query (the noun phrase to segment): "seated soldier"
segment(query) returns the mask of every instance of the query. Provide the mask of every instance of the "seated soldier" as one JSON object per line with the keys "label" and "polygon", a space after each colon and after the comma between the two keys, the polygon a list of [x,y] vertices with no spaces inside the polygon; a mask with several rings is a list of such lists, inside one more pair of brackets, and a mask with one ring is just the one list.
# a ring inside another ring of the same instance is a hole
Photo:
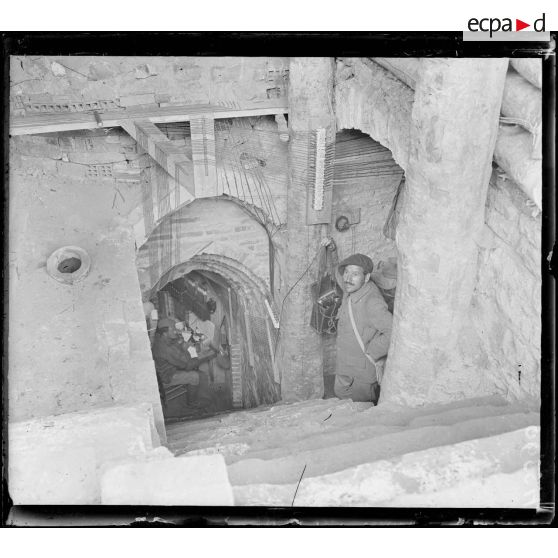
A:
{"label": "seated soldier", "polygon": [[213,353],[199,357],[193,358],[187,349],[182,336],[175,327],[176,321],[171,318],[162,318],[158,323],[154,342],[152,348],[152,353],[159,382],[164,387],[179,385],[188,385],[188,404],[194,406],[199,406],[198,400],[207,394],[209,381],[206,375],[198,369],[200,364],[215,357]]}

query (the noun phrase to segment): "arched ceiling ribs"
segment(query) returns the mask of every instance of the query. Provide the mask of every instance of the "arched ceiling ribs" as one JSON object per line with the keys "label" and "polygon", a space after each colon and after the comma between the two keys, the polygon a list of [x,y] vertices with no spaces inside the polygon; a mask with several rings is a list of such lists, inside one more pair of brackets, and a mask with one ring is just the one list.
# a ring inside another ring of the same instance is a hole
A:
{"label": "arched ceiling ribs", "polygon": [[188,261],[177,264],[167,271],[161,277],[150,290],[150,298],[168,283],[193,271],[203,270],[215,273],[223,277],[236,291],[248,305],[260,302],[263,303],[263,299],[272,300],[270,292],[264,282],[239,261],[227,257],[213,254],[201,254],[193,257]]}
{"label": "arched ceiling ribs", "polygon": [[286,224],[277,224],[263,208],[231,195],[226,194],[222,194],[219,199],[230,201],[238,205],[265,228],[270,238],[285,228]]}

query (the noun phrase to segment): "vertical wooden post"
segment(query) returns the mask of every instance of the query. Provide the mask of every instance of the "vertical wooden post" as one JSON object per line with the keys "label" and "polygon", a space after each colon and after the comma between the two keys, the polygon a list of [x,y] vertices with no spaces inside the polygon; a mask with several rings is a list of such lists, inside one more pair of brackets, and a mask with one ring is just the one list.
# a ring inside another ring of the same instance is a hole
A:
{"label": "vertical wooden post", "polygon": [[232,295],[230,286],[228,289],[229,327],[229,339],[230,349],[231,369],[230,373],[231,375],[232,403],[234,408],[242,408],[243,404],[242,381],[242,352],[237,333],[233,329],[233,318]]}
{"label": "vertical wooden post", "polygon": [[477,247],[475,241],[483,228],[486,199],[508,59],[422,59],[420,65],[412,116],[409,161],[406,174],[406,189],[396,234],[399,262],[399,270],[392,339],[380,402],[391,401],[413,404],[450,399],[449,391],[467,380],[467,373],[456,358],[457,346],[462,326],[468,321],[468,312],[477,272]]}
{"label": "vertical wooden post", "polygon": [[[317,256],[325,225],[307,223],[328,223],[331,217],[330,207],[327,219],[319,216],[328,206],[327,194],[315,203],[314,195],[316,186],[321,187],[323,179],[316,181],[315,168],[317,141],[309,141],[312,137],[319,138],[322,145],[321,154],[327,140],[335,137],[335,120],[333,110],[333,87],[334,63],[332,58],[291,58],[289,76],[289,124],[290,132],[289,155],[290,179],[287,197],[288,218],[287,225],[287,246],[286,277],[287,289],[291,289],[284,302],[277,364],[281,374],[281,394],[283,400],[292,401],[321,397],[323,393],[323,366],[322,343],[321,336],[310,327],[311,305],[310,285],[316,280]],[[318,166],[323,173],[326,162],[322,161]],[[326,132],[317,133],[320,128]]]}
{"label": "vertical wooden post", "polygon": [[271,361],[273,369],[273,373],[274,381],[280,384],[280,374],[276,364],[274,352],[274,345],[269,324],[269,320],[266,316],[264,319],[265,321],[267,337],[270,353]]}
{"label": "vertical wooden post", "polygon": [[195,194],[195,198],[219,196],[216,165],[215,145],[214,119],[212,115],[204,115],[191,120],[190,124],[192,148],[192,155],[194,174]]}

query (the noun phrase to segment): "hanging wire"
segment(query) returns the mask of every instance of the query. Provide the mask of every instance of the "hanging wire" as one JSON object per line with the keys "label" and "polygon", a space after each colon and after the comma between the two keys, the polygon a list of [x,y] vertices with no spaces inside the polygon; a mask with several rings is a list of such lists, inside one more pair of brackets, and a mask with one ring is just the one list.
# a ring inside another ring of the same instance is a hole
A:
{"label": "hanging wire", "polygon": [[[221,154],[221,159],[226,170],[231,169],[236,182],[237,176],[243,190],[243,199],[248,201],[248,195],[253,205],[260,205],[275,223],[282,222],[267,179],[261,168],[262,162],[273,161],[275,154],[255,149],[254,143],[255,139],[259,140],[261,145],[263,137],[265,144],[272,147],[277,140],[278,132],[274,130],[254,130],[246,119],[236,119],[234,126],[228,121],[223,121],[218,124],[218,129],[226,141],[226,146]],[[246,165],[252,165],[250,169],[245,168]],[[254,203],[258,200],[259,204]]]}
{"label": "hanging wire", "polygon": [[[303,273],[299,276],[295,282],[289,289],[283,299],[280,310],[279,315],[278,321],[280,326],[286,300],[287,300],[291,293],[294,289],[308,272],[313,264],[319,256],[320,252],[318,251],[308,265]],[[274,353],[274,359],[276,354],[278,344],[281,334],[281,330],[280,328],[275,342]]]}

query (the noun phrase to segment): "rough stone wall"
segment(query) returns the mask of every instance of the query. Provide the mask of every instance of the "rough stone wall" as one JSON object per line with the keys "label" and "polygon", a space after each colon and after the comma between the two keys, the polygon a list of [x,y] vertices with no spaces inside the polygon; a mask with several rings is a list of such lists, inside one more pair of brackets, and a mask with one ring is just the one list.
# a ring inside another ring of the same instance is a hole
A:
{"label": "rough stone wall", "polygon": [[245,101],[254,101],[285,96],[288,71],[288,58],[240,57],[154,57],[62,56],[18,56],[10,58],[11,98],[12,109],[25,112],[33,112],[53,103],[63,104],[69,101],[106,101],[99,108],[103,110],[116,110],[136,105],[160,103],[197,104],[213,103],[233,107]]}
{"label": "rough stone wall", "polygon": [[540,400],[541,376],[540,362],[541,318],[541,275],[540,266],[541,244],[541,215],[520,189],[494,171],[490,184],[486,205],[485,227],[476,241],[479,248],[476,283],[468,313],[461,328],[454,361],[460,363],[460,367],[448,368],[439,374],[433,397],[455,399],[487,395],[498,393],[510,400],[523,399]]}
{"label": "rough stone wall", "polygon": [[467,364],[455,358],[460,331],[465,322],[475,284],[478,255],[475,239],[483,228],[485,202],[491,173],[491,161],[498,128],[498,120],[507,64],[507,60],[425,59],[421,62],[421,76],[417,83],[411,121],[411,147],[406,174],[406,189],[396,233],[398,260],[397,300],[389,356],[382,388],[385,401],[397,400],[410,404],[447,400],[453,380]]}
{"label": "rough stone wall", "polygon": [[[511,181],[493,176],[486,204],[485,227],[479,240],[479,252],[476,284],[469,311],[459,335],[456,357],[460,362],[461,374],[455,374],[455,370],[442,372],[437,380],[440,390],[450,392],[452,398],[467,397],[498,392],[511,397],[540,396],[540,236],[541,218],[533,205]],[[377,65],[358,59],[346,59],[338,64],[336,78],[336,116],[339,128],[354,128],[370,134],[372,138],[393,150],[396,161],[405,169],[408,161],[408,137],[414,93]],[[447,396],[439,392],[437,397]]]}
{"label": "rough stone wall", "polygon": [[389,72],[371,61],[360,58],[346,58],[337,62],[335,93],[335,110],[338,129],[358,129],[370,135],[373,139],[392,151],[394,159],[402,168],[406,170],[409,154],[409,147],[411,112],[414,95],[411,88],[403,87],[400,81]]}
{"label": "rough stone wall", "polygon": [[[162,416],[154,369],[151,358],[135,264],[135,248],[133,235],[120,216],[137,203],[137,183],[116,183],[114,177],[87,177],[87,165],[64,161],[60,154],[68,150],[61,138],[15,138],[11,143],[10,172],[10,214],[9,243],[10,262],[9,311],[9,419],[15,421],[119,403],[149,402],[153,404],[157,426],[162,435]],[[46,260],[53,251],[65,245],[75,245],[84,248],[92,259],[89,274],[81,281],[72,285],[59,283],[46,273]],[[120,144],[115,144],[113,157],[119,157]]]}
{"label": "rough stone wall", "polygon": [[541,215],[538,209],[528,204],[526,195],[517,187],[494,172],[489,189],[486,210],[486,233],[480,246],[478,276],[470,313],[472,321],[479,336],[481,348],[490,379],[497,389],[510,397],[540,396],[541,286]]}

